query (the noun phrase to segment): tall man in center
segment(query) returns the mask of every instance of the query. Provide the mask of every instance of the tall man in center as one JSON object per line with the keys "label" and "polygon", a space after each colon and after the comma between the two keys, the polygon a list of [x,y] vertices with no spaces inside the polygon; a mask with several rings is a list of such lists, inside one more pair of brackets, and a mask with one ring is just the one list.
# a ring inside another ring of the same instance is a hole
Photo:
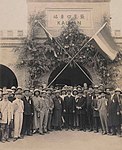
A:
{"label": "tall man in center", "polygon": [[71,94],[72,90],[70,89],[68,89],[67,92],[67,96],[64,97],[63,108],[63,110],[65,118],[65,123],[66,129],[67,131],[70,127],[72,131],[73,129],[74,131],[74,127],[73,124],[74,126],[74,121],[75,107],[75,96],[74,98]]}

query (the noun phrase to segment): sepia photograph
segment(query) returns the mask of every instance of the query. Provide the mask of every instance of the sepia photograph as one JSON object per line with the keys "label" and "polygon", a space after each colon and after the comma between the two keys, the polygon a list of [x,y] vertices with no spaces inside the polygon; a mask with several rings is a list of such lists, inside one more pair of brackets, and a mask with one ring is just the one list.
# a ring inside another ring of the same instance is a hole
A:
{"label": "sepia photograph", "polygon": [[0,150],[122,150],[122,0],[0,0]]}

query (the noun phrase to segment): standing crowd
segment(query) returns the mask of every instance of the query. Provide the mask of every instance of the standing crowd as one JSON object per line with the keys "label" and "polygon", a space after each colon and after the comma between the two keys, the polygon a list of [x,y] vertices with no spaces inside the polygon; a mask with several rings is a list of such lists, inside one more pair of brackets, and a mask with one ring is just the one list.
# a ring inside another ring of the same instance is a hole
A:
{"label": "standing crowd", "polygon": [[41,135],[48,134],[51,132],[59,130],[72,130],[72,131],[76,130],[84,132],[88,131],[89,132],[99,133],[110,135],[117,135],[121,137],[122,110],[122,94],[121,89],[118,88],[113,90],[109,88],[105,88],[101,83],[99,86],[95,85],[95,87],[89,86],[89,88],[85,82],[82,88],[80,85],[73,87],[65,85],[64,87],[46,88],[42,86],[38,89],[31,90],[27,88],[23,89],[20,87],[13,87],[10,89],[4,88],[0,90],[0,139],[2,143],[8,142],[12,141],[10,139],[12,138],[14,142],[19,139],[23,139],[26,136],[31,136],[34,134],[39,134]]}

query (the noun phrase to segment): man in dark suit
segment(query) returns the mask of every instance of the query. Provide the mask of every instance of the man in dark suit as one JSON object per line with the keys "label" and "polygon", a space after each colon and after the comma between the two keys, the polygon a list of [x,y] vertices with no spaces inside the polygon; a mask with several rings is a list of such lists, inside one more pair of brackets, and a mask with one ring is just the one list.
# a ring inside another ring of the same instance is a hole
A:
{"label": "man in dark suit", "polygon": [[75,96],[74,98],[71,94],[71,89],[68,89],[67,92],[67,96],[64,97],[63,108],[63,110],[65,118],[65,126],[67,131],[70,127],[72,131],[73,129],[74,131],[73,124],[74,126],[74,121],[75,107]]}
{"label": "man in dark suit", "polygon": [[92,102],[94,93],[93,95],[93,89],[90,87],[88,90],[86,98],[87,98],[87,104],[86,102],[87,111],[88,125],[87,126],[89,130],[90,131],[88,132],[93,131],[93,115]]}
{"label": "man in dark suit", "polygon": [[117,88],[115,91],[115,93],[113,96],[112,94],[111,101],[109,101],[108,106],[108,125],[110,129],[111,127],[112,131],[112,135],[116,135],[118,132],[119,137],[120,137],[122,136],[121,133],[121,107],[120,109],[121,103],[121,99],[120,92],[121,94],[121,89]]}
{"label": "man in dark suit", "polygon": [[86,118],[85,120],[86,114],[86,97],[84,96],[82,91],[78,91],[78,98],[76,100],[76,112],[78,120],[79,126],[79,131],[82,131],[82,129],[85,133],[86,129],[86,124],[85,126],[86,122]]}
{"label": "man in dark suit", "polygon": [[34,107],[32,99],[29,95],[30,93],[29,94],[30,90],[29,89],[25,89],[24,91],[24,95],[22,99],[24,103],[24,110],[23,121],[22,132],[22,136],[23,136],[27,133],[28,136],[31,136],[32,134],[32,130],[31,132],[33,121]]}

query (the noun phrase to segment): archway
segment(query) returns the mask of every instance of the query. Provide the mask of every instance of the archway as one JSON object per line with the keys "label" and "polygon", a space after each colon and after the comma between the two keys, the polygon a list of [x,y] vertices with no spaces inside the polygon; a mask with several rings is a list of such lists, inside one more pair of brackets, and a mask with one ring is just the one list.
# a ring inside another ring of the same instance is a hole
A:
{"label": "archway", "polygon": [[[55,88],[56,85],[64,86],[63,85],[75,86],[79,85],[83,86],[84,83],[86,83],[89,85],[87,86],[92,85],[91,81],[87,78],[85,74],[77,67],[74,67],[68,66],[62,73],[52,84]],[[52,83],[51,82],[56,76],[63,68],[66,65],[64,64],[59,66],[51,73],[51,74],[48,80],[48,84]],[[91,76],[87,69],[80,65],[81,67],[89,77],[91,80]]]}
{"label": "archway", "polygon": [[7,88],[11,88],[12,86],[16,86],[17,88],[18,84],[17,79],[13,71],[7,67],[1,64],[0,65],[0,88],[7,87]]}

